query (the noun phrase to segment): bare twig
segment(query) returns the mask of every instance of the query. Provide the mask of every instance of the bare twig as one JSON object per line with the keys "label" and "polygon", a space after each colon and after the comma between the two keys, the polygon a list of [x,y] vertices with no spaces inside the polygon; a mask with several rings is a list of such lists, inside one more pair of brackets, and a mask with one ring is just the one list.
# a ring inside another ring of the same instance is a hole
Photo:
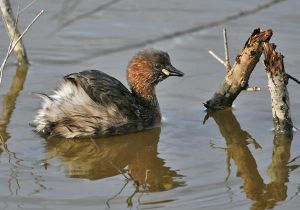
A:
{"label": "bare twig", "polygon": [[225,57],[225,61],[223,60],[219,57],[213,52],[211,50],[207,51],[218,61],[223,65],[224,65],[225,68],[228,73],[231,69],[231,67],[229,59],[228,40],[227,42],[227,31],[225,27],[223,30],[224,45]]}
{"label": "bare twig", "polygon": [[[21,35],[16,41],[17,42],[19,42],[28,30],[37,19],[41,16],[44,11],[45,10],[41,10],[35,17],[31,22],[26,28]],[[12,52],[12,51],[16,45],[16,43],[12,46],[12,50],[11,48],[10,53]]]}
{"label": "bare twig", "polygon": [[252,86],[254,87],[248,87],[247,86],[246,91],[253,92],[257,91],[261,91],[261,88],[257,86]]}
{"label": "bare twig", "polygon": [[210,50],[208,51],[209,53],[210,54],[218,61],[223,65],[226,67],[226,63],[219,57],[213,52]]}
{"label": "bare twig", "polygon": [[148,168],[145,172],[145,176],[144,183],[142,185],[142,190],[139,196],[138,197],[138,206],[140,206],[142,204],[141,199],[144,194],[146,191],[148,186],[147,182],[148,178],[148,173],[149,175],[150,171]]}
{"label": "bare twig", "polygon": [[123,186],[119,191],[119,192],[115,194],[115,195],[110,198],[106,200],[106,204],[109,209],[110,207],[110,206],[109,202],[114,199],[119,195],[120,195],[127,185],[128,185],[129,181],[128,179]]}
{"label": "bare twig", "polygon": [[229,53],[228,46],[227,35],[227,31],[225,27],[223,30],[223,33],[224,44],[225,58],[225,66],[228,73],[230,71],[231,67],[229,59]]}
{"label": "bare twig", "polygon": [[116,165],[111,162],[109,162],[122,176],[123,174],[123,176],[126,180],[130,180],[129,177],[126,176],[125,173],[122,172],[121,169],[119,169]]}
{"label": "bare twig", "polygon": [[22,33],[17,39],[17,40],[13,42],[13,41],[10,42],[8,50],[6,55],[1,65],[0,70],[0,85],[2,81],[3,72],[5,65],[7,61],[7,60],[16,46],[22,38],[33,24],[42,14],[44,11],[45,10],[41,10],[30,23],[25,29]]}
{"label": "bare twig", "polygon": [[224,45],[225,57],[225,61],[223,60],[219,57],[213,52],[211,50],[207,51],[218,61],[225,67],[227,72],[229,72],[231,69],[231,67],[229,59],[228,40],[227,42],[227,31],[225,27],[223,30]]}
{"label": "bare twig", "polygon": [[213,140],[210,140],[209,144],[210,148],[215,149],[216,149],[227,152],[227,148],[218,146],[217,147],[215,143],[213,143]]}
{"label": "bare twig", "polygon": [[139,191],[139,187],[137,186],[135,186],[135,191],[128,197],[126,201],[127,203],[127,207],[131,208],[133,205],[133,201],[132,201],[134,197]]}
{"label": "bare twig", "polygon": [[294,162],[299,158],[300,158],[300,154],[299,156],[297,156],[288,162],[287,164],[290,164]]}
{"label": "bare twig", "polygon": [[145,173],[145,180],[144,181],[145,185],[147,185],[148,175],[150,171],[148,168]]}
{"label": "bare twig", "polygon": [[253,144],[256,150],[257,149],[262,149],[261,145],[252,137],[249,135],[248,139],[246,140],[248,144]]}
{"label": "bare twig", "polygon": [[300,81],[296,78],[287,73],[285,73],[286,76],[290,79],[291,79],[298,84],[300,84]]}
{"label": "bare twig", "polygon": [[34,3],[36,2],[36,0],[32,0],[32,1],[19,11],[19,16],[21,14]]}
{"label": "bare twig", "polygon": [[300,129],[296,127],[293,125],[293,129],[299,134],[300,134]]}

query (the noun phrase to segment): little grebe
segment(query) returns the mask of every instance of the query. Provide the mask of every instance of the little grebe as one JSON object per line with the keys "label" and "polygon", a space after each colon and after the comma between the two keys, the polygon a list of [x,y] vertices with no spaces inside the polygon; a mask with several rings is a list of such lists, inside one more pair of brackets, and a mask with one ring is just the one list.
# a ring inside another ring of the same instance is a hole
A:
{"label": "little grebe", "polygon": [[32,124],[35,128],[36,132],[43,136],[54,136],[68,138],[75,138],[105,136],[128,133],[152,127],[160,123],[161,119],[160,110],[155,91],[155,86],[161,81],[171,76],[183,76],[184,74],[171,65],[169,55],[165,52],[154,49],[146,49],[139,52],[132,58],[127,67],[127,78],[131,92],[118,80],[100,71],[94,70],[89,70],[65,76],[63,81],[53,95],[39,94],[43,99],[42,106]]}

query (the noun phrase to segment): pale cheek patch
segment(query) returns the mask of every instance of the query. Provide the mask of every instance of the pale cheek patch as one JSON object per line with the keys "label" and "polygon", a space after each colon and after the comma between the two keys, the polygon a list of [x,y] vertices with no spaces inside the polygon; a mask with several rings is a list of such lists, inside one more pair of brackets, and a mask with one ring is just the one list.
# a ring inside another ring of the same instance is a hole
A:
{"label": "pale cheek patch", "polygon": [[162,69],[162,73],[166,75],[167,76],[171,75],[170,74],[170,72],[166,69]]}

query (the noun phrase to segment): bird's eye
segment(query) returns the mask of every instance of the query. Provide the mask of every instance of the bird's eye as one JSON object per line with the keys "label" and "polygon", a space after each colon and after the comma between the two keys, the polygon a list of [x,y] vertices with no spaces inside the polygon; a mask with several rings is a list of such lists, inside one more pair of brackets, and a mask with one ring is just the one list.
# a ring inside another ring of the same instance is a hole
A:
{"label": "bird's eye", "polygon": [[162,66],[161,64],[157,63],[155,65],[156,68],[160,69]]}

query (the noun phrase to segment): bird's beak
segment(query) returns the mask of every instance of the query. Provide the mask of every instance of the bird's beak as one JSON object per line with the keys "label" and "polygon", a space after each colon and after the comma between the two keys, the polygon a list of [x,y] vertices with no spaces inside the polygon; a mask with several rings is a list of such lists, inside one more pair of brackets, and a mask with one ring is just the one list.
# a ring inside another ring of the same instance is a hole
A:
{"label": "bird's beak", "polygon": [[166,76],[180,76],[178,77],[184,76],[184,73],[180,71],[173,66],[172,65],[168,65],[166,69],[165,67],[162,71]]}

